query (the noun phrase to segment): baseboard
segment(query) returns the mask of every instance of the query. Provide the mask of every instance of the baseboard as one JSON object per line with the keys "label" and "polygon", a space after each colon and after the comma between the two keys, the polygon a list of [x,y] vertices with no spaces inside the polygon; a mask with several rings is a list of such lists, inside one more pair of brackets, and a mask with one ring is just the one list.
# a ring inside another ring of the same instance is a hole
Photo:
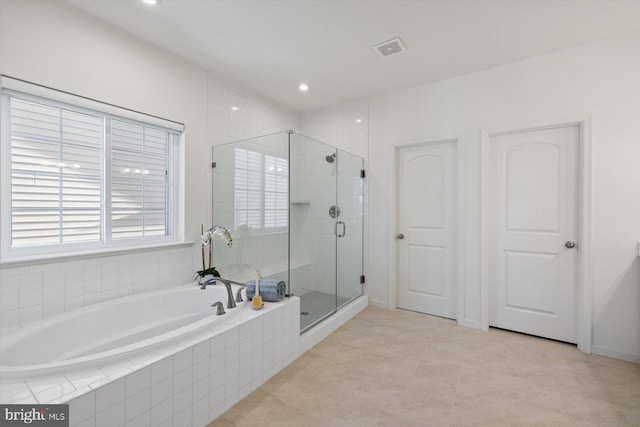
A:
{"label": "baseboard", "polygon": [[625,351],[597,345],[592,345],[591,352],[598,355],[622,360],[635,363],[640,363],[640,354],[636,353],[632,353]]}
{"label": "baseboard", "polygon": [[458,325],[475,329],[484,330],[484,329],[481,322],[476,320],[466,319],[458,319],[457,321]]}
{"label": "baseboard", "polygon": [[324,339],[357,314],[368,306],[368,300],[367,296],[361,296],[340,309],[338,312],[324,320],[307,332],[300,336],[299,355],[303,354]]}
{"label": "baseboard", "polygon": [[385,302],[377,300],[369,299],[369,305],[375,306],[384,309],[389,309],[388,304]]}

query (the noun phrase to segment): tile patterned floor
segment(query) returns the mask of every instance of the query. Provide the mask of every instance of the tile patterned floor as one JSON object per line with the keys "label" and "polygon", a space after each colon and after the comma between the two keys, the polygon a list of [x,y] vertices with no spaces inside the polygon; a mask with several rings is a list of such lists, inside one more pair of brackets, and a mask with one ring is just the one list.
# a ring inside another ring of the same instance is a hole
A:
{"label": "tile patterned floor", "polygon": [[640,365],[581,353],[575,346],[495,329],[484,332],[458,326],[452,321],[400,310],[392,311],[369,307],[213,422],[210,427],[278,426],[282,427],[383,426],[387,427],[442,426],[640,426]]}

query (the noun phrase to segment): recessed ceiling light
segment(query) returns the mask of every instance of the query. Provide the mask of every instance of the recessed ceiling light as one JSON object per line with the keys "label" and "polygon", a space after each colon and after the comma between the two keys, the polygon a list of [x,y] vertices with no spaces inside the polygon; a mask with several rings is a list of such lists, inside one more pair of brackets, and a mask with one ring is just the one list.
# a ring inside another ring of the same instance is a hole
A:
{"label": "recessed ceiling light", "polygon": [[156,5],[161,1],[159,0],[142,0],[143,3],[150,5]]}
{"label": "recessed ceiling light", "polygon": [[235,106],[234,106],[230,109],[233,111],[239,111],[239,107]]}
{"label": "recessed ceiling light", "polygon": [[304,92],[308,91],[309,87],[306,83],[301,83],[299,86],[299,90],[303,92]]}

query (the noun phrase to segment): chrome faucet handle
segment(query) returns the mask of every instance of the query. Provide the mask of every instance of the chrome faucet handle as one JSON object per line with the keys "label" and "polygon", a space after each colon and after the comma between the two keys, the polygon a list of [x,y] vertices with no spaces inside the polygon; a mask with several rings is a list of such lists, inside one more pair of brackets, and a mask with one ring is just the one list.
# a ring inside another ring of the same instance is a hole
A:
{"label": "chrome faucet handle", "polygon": [[243,299],[241,293],[243,288],[241,287],[237,290],[236,295],[236,302],[243,302]]}
{"label": "chrome faucet handle", "polygon": [[225,313],[225,311],[222,302],[219,301],[211,305],[211,307],[217,307],[217,310],[216,315],[224,315]]}

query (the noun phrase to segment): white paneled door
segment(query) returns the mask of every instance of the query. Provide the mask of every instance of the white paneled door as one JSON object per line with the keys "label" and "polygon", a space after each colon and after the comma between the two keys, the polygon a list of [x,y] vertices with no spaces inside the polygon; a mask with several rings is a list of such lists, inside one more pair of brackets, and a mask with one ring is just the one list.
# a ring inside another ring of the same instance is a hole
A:
{"label": "white paneled door", "polygon": [[575,305],[577,270],[578,164],[580,129],[577,125],[501,135],[491,137],[489,148],[491,214],[490,218],[489,289],[489,324],[493,326],[573,343],[577,341]]}
{"label": "white paneled door", "polygon": [[398,194],[399,198],[398,213],[399,230],[397,234],[399,279],[398,290],[398,307],[453,319],[457,318],[456,281],[456,187],[456,141],[423,145],[400,149],[398,159]]}

